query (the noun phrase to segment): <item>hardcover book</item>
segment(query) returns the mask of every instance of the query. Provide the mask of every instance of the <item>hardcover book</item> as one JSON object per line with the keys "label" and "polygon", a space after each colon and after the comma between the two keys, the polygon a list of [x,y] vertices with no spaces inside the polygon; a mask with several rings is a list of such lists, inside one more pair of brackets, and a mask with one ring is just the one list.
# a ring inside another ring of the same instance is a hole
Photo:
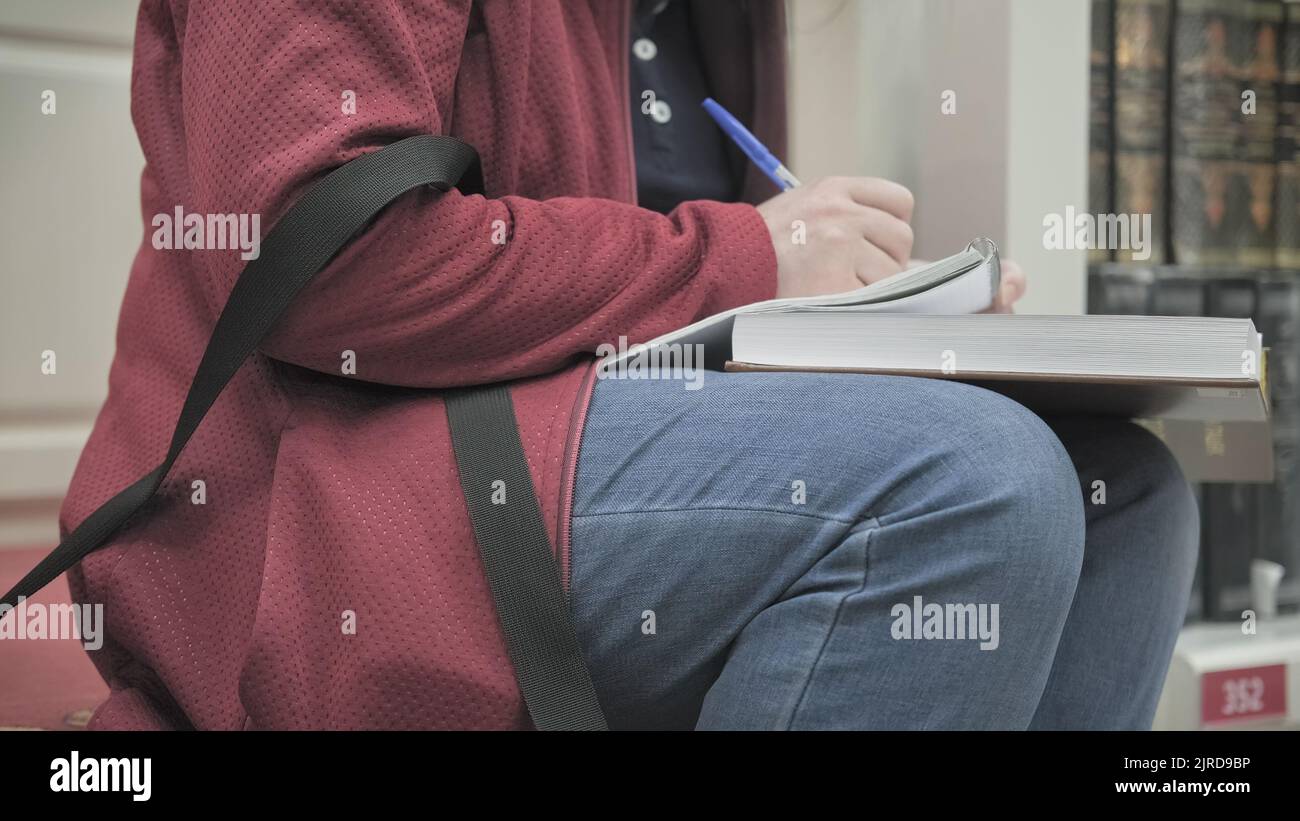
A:
{"label": "hardcover book", "polygon": [[1282,39],[1282,66],[1279,89],[1277,139],[1276,148],[1277,170],[1277,198],[1275,212],[1276,264],[1282,268],[1300,269],[1300,3],[1286,3],[1284,7],[1285,16]]}
{"label": "hardcover book", "polygon": [[1032,316],[982,313],[992,305],[1001,278],[997,249],[991,241],[979,238],[955,255],[841,295],[768,301],[729,310],[604,360],[605,373],[653,350],[655,361],[664,361],[663,353],[691,346],[692,360],[731,370],[796,370],[887,374],[967,381],[1002,392],[1038,411],[1221,422],[1264,422],[1268,418],[1267,367],[1260,337],[1249,318],[1118,316]]}
{"label": "hardcover book", "polygon": [[[1112,139],[1112,121],[1113,93],[1112,82],[1114,43],[1112,28],[1114,10],[1112,0],[1093,0],[1091,10],[1090,86],[1089,135],[1089,212],[1093,214],[1108,214],[1114,212],[1111,189],[1113,144]],[[1096,247],[1089,250],[1089,262],[1102,263],[1110,260],[1111,252],[1107,247]]]}
{"label": "hardcover book", "polygon": [[1238,153],[1243,145],[1237,66],[1230,46],[1240,24],[1239,0],[1180,0],[1174,30],[1172,137],[1171,231],[1174,259],[1178,264],[1223,265],[1236,262],[1238,233],[1237,224],[1243,220],[1247,195]]}
{"label": "hardcover book", "polygon": [[1166,131],[1168,50],[1170,7],[1168,0],[1116,0],[1115,24],[1114,125],[1114,212],[1120,214],[1151,214],[1152,238],[1150,259],[1134,260],[1132,250],[1116,250],[1115,261],[1154,264],[1164,261],[1166,209],[1165,189],[1169,146]]}

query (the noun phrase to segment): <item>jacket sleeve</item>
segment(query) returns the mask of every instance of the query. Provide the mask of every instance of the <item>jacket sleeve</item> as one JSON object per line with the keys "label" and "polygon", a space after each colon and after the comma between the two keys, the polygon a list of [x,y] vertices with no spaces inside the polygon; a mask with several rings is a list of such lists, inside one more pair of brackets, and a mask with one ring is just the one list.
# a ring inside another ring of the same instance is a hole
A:
{"label": "jacket sleeve", "polygon": [[[414,387],[444,387],[516,378],[550,371],[623,335],[640,342],[720,310],[774,296],[776,261],[766,226],[752,205],[688,202],[666,216],[623,203],[589,198],[487,197],[418,190],[395,201],[306,287],[262,348],[271,357],[323,372],[339,374],[344,350],[355,352],[358,379]],[[416,25],[393,3],[340,4],[287,0],[271,3],[177,1],[173,11],[182,52],[181,105],[193,202],[185,206],[201,213],[258,212],[264,233],[310,183],[342,163],[413,133],[444,133],[467,25],[468,2],[436,3]],[[235,254],[209,254],[203,262],[209,311],[219,311],[243,264]],[[339,116],[346,90],[357,90],[356,113]]]}

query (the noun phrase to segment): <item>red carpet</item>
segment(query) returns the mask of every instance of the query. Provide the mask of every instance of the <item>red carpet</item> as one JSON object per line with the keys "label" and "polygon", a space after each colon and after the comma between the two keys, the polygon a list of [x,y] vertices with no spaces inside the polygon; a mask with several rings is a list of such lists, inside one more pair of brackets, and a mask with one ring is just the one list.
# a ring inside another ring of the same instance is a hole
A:
{"label": "red carpet", "polygon": [[[0,728],[74,729],[84,724],[90,712],[107,697],[107,687],[97,673],[80,643],[75,640],[18,640],[0,639]],[[10,588],[48,552],[48,547],[27,549],[0,549],[0,593]],[[49,604],[70,601],[66,578],[61,576],[30,601]]]}

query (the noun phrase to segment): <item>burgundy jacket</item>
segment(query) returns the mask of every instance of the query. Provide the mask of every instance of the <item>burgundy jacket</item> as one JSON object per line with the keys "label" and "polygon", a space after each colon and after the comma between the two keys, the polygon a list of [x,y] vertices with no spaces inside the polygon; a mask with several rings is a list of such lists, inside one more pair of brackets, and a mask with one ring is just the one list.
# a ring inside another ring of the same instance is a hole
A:
{"label": "burgundy jacket", "polygon": [[[235,251],[156,250],[150,240],[156,213],[259,213],[264,233],[310,183],[347,160],[409,135],[451,133],[482,154],[487,196],[417,191],[400,198],[322,272],[223,393],[146,512],[71,573],[77,600],[105,603],[108,640],[92,657],[112,689],[92,726],[126,728],[505,728],[527,726],[458,485],[439,389],[509,379],[540,504],[566,574],[570,503],[595,349],[601,342],[642,341],[714,312],[774,295],[776,261],[765,224],[751,205],[687,202],[667,217],[636,207],[628,77],[630,0],[396,0],[388,2],[144,0],[137,19],[131,109],[147,163],[141,186],[145,229],[121,309],[109,394],[74,477],[60,520],[65,532],[160,459],[213,323],[244,263]],[[695,2],[693,13],[715,95],[779,152],[784,144],[784,24],[781,0]],[[744,197],[753,203],[773,192],[748,172]],[[356,375],[341,374],[345,351],[355,355]]]}

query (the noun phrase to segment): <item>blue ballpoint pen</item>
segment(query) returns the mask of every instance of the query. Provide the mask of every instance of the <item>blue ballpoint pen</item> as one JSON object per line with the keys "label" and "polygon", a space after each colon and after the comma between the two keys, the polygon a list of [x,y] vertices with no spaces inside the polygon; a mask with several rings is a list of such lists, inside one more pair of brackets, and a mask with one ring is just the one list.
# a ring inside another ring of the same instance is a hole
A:
{"label": "blue ballpoint pen", "polygon": [[754,135],[727,110],[711,98],[706,98],[701,104],[723,131],[727,134],[758,168],[764,172],[782,191],[801,185],[797,179]]}

